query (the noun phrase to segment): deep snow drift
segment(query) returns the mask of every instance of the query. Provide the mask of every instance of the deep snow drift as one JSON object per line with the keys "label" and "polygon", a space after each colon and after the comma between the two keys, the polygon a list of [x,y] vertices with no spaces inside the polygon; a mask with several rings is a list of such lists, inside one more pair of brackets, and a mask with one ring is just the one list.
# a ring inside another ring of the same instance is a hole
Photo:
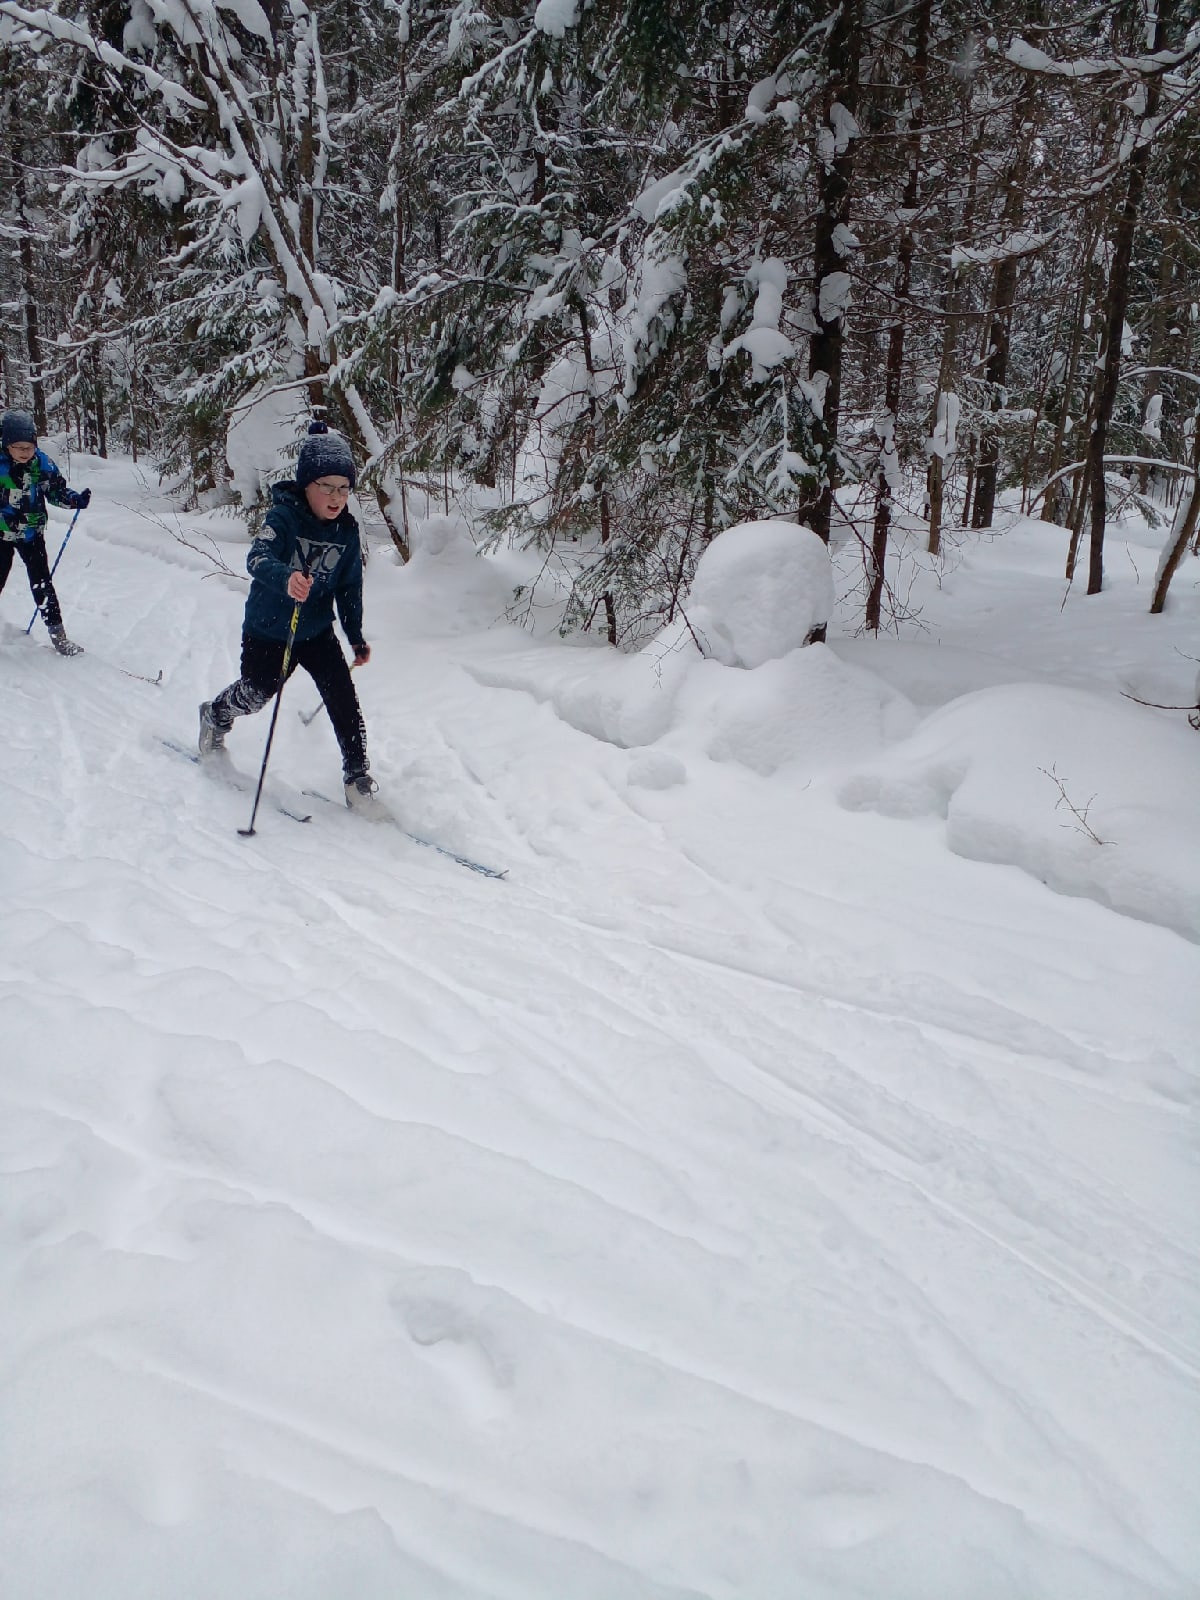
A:
{"label": "deep snow drift", "polygon": [[[239,837],[250,803],[162,747],[235,672],[245,532],[227,515],[180,516],[126,463],[76,460],[70,476],[96,489],[58,578],[67,624],[89,654],[64,662],[48,649],[18,567],[0,600],[5,736],[0,745],[0,1350],[0,1548],[14,1600],[330,1600],[660,1600],[1016,1600],[1182,1600],[1200,1587],[1197,1173],[1200,739],[1181,717],[1122,699],[1190,700],[1200,637],[1196,562],[1181,569],[1167,616],[1145,614],[1160,535],[1132,525],[1113,537],[1106,594],[1063,598],[1061,531],[1026,522],[903,570],[920,621],[880,641],[850,638],[835,618],[828,645],[795,650],[784,623],[748,641],[724,578],[697,601],[726,628],[715,660],[679,630],[627,658],[503,622],[519,558],[477,560],[449,518],[432,519],[408,569],[377,542],[366,585],[372,663],[358,674],[377,777],[409,827],[510,871],[500,884],[320,804],[307,826],[265,810],[253,842]],[[267,789],[278,800],[337,786],[337,749],[303,677],[286,690]],[[234,761],[255,775],[268,719],[237,724]]]}

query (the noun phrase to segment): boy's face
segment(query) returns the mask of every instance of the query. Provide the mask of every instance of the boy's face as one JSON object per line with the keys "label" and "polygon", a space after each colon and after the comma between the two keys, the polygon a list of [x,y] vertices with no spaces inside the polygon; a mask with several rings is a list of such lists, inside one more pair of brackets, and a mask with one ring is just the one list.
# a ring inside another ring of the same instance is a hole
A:
{"label": "boy's face", "polygon": [[350,490],[349,480],[343,476],[329,476],[306,485],[304,491],[307,502],[314,515],[323,520],[335,520],[346,506]]}
{"label": "boy's face", "polygon": [[19,464],[26,464],[32,460],[36,450],[35,444],[28,441],[12,442],[7,448],[7,452],[14,463]]}

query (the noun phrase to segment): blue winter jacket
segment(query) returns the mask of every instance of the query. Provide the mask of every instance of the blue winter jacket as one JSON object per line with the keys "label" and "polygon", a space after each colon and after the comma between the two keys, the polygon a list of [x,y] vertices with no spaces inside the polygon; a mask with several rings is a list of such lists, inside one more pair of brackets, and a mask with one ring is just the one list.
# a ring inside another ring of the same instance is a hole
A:
{"label": "blue winter jacket", "polygon": [[320,520],[311,512],[303,493],[292,480],[272,485],[272,504],[266,515],[262,534],[252,542],[246,562],[252,581],[244,618],[244,631],[263,638],[287,640],[295,603],[287,594],[287,583],[294,572],[307,570],[314,583],[307,600],[301,605],[296,637],[299,642],[313,638],[333,625],[335,604],[344,634],[355,651],[364,644],[362,629],[362,561],[358,524],[347,508],[333,521]]}
{"label": "blue winter jacket", "polygon": [[5,450],[0,449],[0,536],[9,542],[32,540],[44,531],[47,522],[46,503],[75,509],[79,498],[78,493],[69,489],[57,465],[41,449],[37,449],[29,463],[16,464]]}

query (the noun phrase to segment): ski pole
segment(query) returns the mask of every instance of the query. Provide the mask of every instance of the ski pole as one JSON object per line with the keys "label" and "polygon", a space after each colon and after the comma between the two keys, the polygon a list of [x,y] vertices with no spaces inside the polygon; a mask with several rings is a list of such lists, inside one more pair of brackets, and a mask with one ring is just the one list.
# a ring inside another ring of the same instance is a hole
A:
{"label": "ski pole", "polygon": [[254,836],[256,831],[254,825],[260,800],[283,691],[287,678],[290,660],[298,626],[302,602],[298,601],[294,606],[282,663],[280,681],[275,700],[250,820],[248,827],[238,830],[241,836]]}
{"label": "ski pole", "polygon": [[[324,701],[319,701],[317,705],[309,712],[302,711],[298,712],[300,719],[305,726],[309,726],[324,708]],[[350,671],[356,670],[359,663],[356,661],[351,664]]]}
{"label": "ski pole", "polygon": [[[80,512],[84,508],[80,507],[76,509],[50,571],[50,579],[52,580],[72,533]],[[35,608],[35,611],[25,631],[26,635],[30,634],[39,613],[39,608]]]}

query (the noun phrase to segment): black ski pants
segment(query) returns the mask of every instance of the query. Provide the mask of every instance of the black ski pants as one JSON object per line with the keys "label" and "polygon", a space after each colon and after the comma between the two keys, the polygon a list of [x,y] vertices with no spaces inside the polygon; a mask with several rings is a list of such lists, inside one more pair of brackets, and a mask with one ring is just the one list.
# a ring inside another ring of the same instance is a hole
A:
{"label": "black ski pants", "polygon": [[44,534],[39,533],[33,540],[24,540],[16,542],[0,541],[0,592],[4,587],[12,567],[14,552],[19,555],[25,566],[32,595],[47,628],[52,629],[61,626],[62,619],[56,592],[52,583]]}
{"label": "black ski pants", "polygon": [[[288,678],[300,665],[310,674],[327,710],[341,751],[345,779],[368,771],[364,722],[348,664],[331,626],[315,637],[294,643],[288,669]],[[213,717],[219,726],[230,727],[235,717],[257,712],[273,698],[279,689],[286,642],[271,640],[246,632],[242,634],[241,677],[222,691],[213,702]]]}

